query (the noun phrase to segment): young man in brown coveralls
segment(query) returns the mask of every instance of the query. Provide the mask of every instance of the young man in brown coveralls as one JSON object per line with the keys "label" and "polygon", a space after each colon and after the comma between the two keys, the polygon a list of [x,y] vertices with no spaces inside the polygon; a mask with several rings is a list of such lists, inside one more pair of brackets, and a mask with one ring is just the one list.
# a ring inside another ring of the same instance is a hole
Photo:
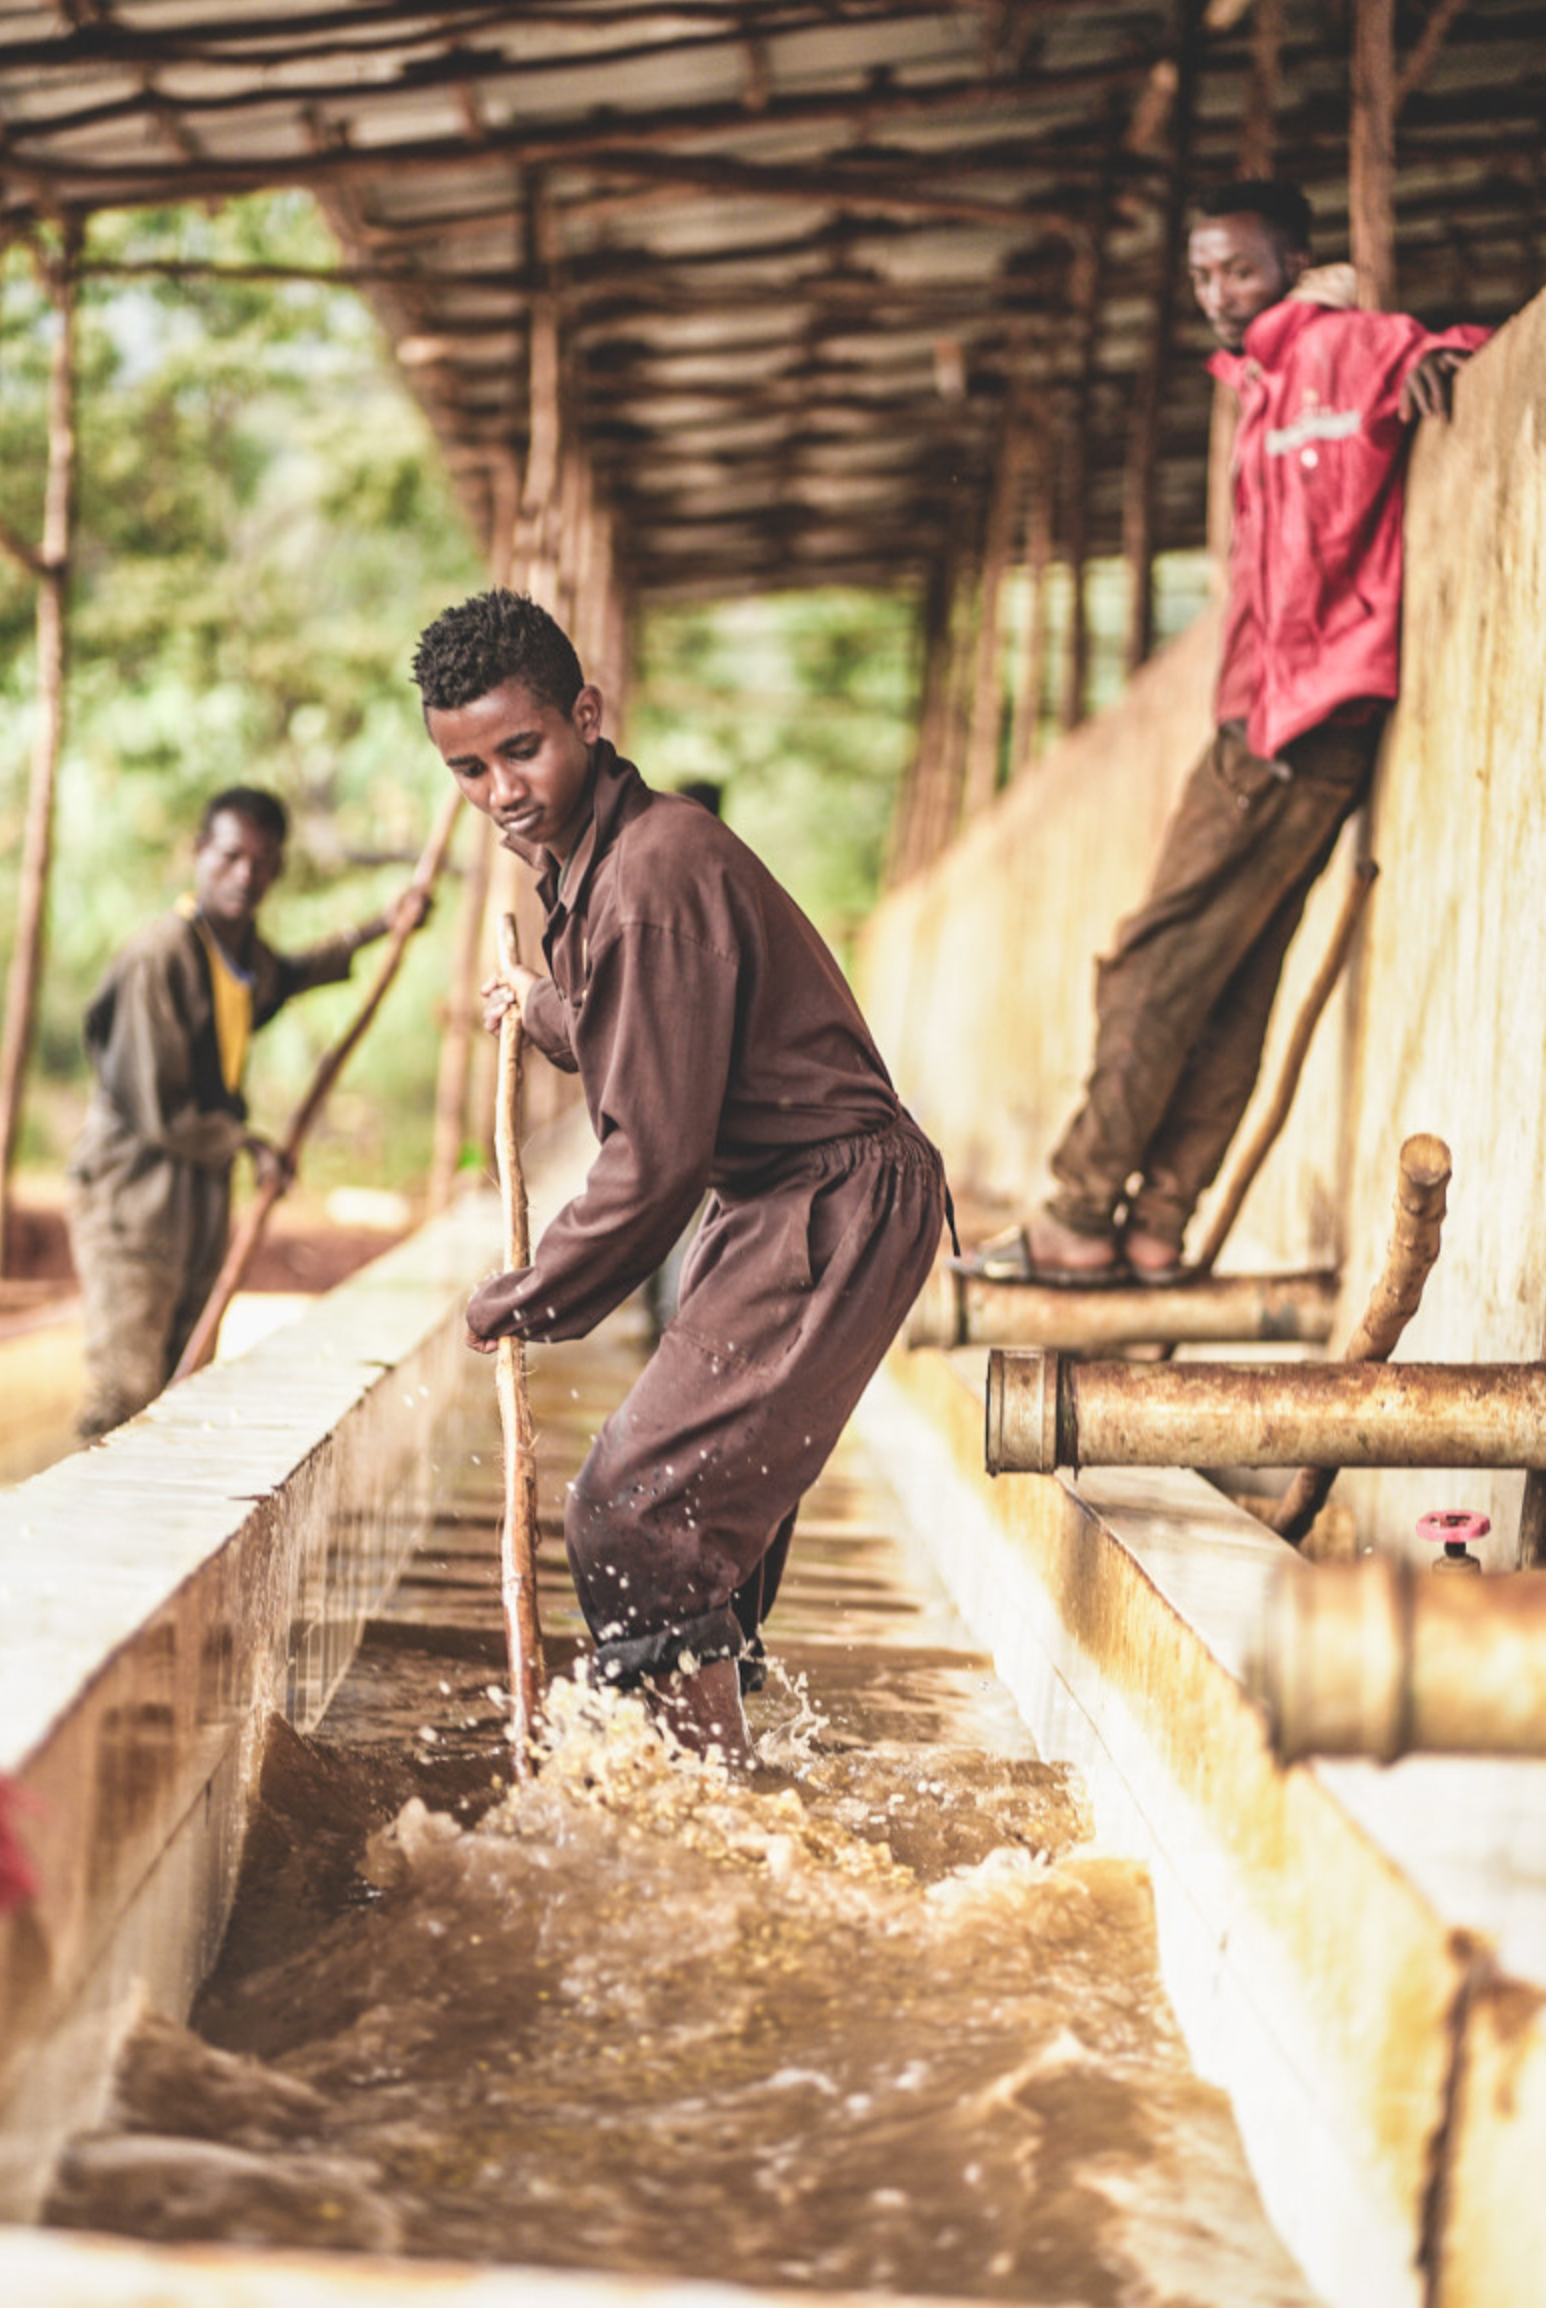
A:
{"label": "young man in brown coveralls", "polygon": [[566,1550],[603,1681],[625,1688],[646,1684],[686,1745],[747,1755],[740,1673],[774,1597],[800,1497],[818,1474],[930,1268],[944,1221],[944,1181],[938,1153],[904,1111],[836,962],[797,907],[742,842],[694,801],[652,790],[601,734],[602,700],[556,621],[525,597],[499,590],[450,608],[422,635],[414,665],[430,736],[469,800],[539,872],[549,972],[486,988],[489,1024],[514,999],[530,1039],[557,1066],[579,1074],[600,1149],[582,1191],[545,1231],[529,1267],[485,1281],[467,1306],[469,1343],[487,1352],[503,1334],[548,1341],[584,1335],[657,1268],[706,1192],[713,1197],[682,1276],[678,1306],[645,1370],[597,1438],[566,1505]]}
{"label": "young man in brown coveralls", "polygon": [[96,1079],[84,1126],[68,1163],[70,1240],[82,1292],[88,1395],[76,1425],[84,1440],[103,1435],[147,1405],[168,1382],[215,1282],[226,1253],[232,1172],[238,1153],[250,1154],[261,1178],[280,1160],[276,1150],[250,1128],[241,1083],[248,1039],[298,993],[348,978],[355,954],[403,918],[416,927],[428,909],[422,892],[406,890],[389,910],[296,956],[281,956],[258,935],[256,913],[282,869],[288,816],[278,797],[262,788],[233,785],[211,797],[201,815],[194,849],[194,887],[190,897],[136,934],[110,964],[85,1013],[85,1041]]}

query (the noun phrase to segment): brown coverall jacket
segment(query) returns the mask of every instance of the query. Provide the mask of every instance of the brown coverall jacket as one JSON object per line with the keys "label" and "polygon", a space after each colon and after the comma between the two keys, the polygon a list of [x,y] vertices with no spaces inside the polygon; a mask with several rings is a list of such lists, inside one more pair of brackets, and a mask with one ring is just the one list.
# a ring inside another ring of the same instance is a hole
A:
{"label": "brown coverall jacket", "polygon": [[[170,1377],[222,1262],[228,1234],[230,1170],[247,1134],[245,1099],[227,1090],[221,1074],[208,962],[193,922],[172,911],[138,933],[111,962],[85,1014],[85,1040],[96,1078],[85,1122],[68,1164],[72,1253],[82,1288],[89,1395],[79,1426],[84,1434],[103,1433],[151,1401]],[[296,957],[281,956],[255,935],[251,953],[254,1030],[267,1023],[294,993],[348,977],[356,942],[341,934]]]}
{"label": "brown coverall jacket", "polygon": [[578,1591],[606,1678],[626,1684],[693,1658],[735,1655],[767,1607],[798,1498],[818,1473],[928,1271],[939,1245],[944,1192],[940,1157],[904,1111],[837,963],[793,901],[734,834],[689,799],[653,792],[604,740],[598,746],[592,820],[562,875],[548,858],[539,888],[549,915],[544,942],[551,973],[524,1005],[530,1037],[556,1065],[579,1072],[600,1149],[582,1192],[545,1231],[530,1268],[493,1278],[474,1295],[467,1318],[478,1335],[557,1339],[584,1334],[656,1269],[710,1188],[710,1205],[684,1272],[677,1311],[647,1369],[597,1439],[568,1501],[565,1536]]}

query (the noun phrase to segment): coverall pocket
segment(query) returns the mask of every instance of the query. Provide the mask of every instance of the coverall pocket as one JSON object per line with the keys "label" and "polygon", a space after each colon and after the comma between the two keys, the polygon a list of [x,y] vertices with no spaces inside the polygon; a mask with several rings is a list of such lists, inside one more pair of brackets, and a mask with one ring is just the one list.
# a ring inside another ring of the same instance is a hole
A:
{"label": "coverall pocket", "polygon": [[778,1361],[788,1349],[790,1329],[813,1286],[810,1243],[811,1204],[821,1181],[805,1178],[779,1190],[738,1203],[715,1202],[708,1213],[683,1278],[676,1325],[710,1351],[754,1362]]}

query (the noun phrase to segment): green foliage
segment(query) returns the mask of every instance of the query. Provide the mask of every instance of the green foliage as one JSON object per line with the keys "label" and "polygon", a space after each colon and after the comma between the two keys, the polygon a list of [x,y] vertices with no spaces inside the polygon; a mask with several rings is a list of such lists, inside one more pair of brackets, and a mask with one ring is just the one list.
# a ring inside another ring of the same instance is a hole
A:
{"label": "green foliage", "polygon": [[[78,490],[68,693],[48,959],[26,1154],[58,1161],[85,1092],[78,1019],[99,971],[125,938],[187,885],[195,816],[207,794],[238,779],[274,786],[293,811],[289,872],[264,913],[270,939],[292,949],[378,910],[401,885],[445,787],[407,673],[415,635],[441,607],[487,581],[428,433],[357,294],[334,279],[335,245],[309,199],[286,195],[92,220],[79,311]],[[838,945],[877,896],[888,824],[915,741],[918,677],[915,600],[835,590],[656,612],[643,622],[625,743],[656,785],[708,778],[723,786],[725,814]],[[423,1172],[455,899],[448,890],[390,997],[387,1018],[356,1054],[307,1156],[308,1180],[358,1172],[401,1185]],[[48,363],[57,323],[24,248],[0,252],[0,520],[25,539],[41,525]],[[0,556],[0,922],[13,920],[34,706],[34,585]],[[367,954],[354,984],[296,1003],[255,1046],[250,1088],[258,1123],[278,1125],[370,982]],[[1092,706],[1120,687],[1121,581],[1117,568],[1091,573]],[[1160,567],[1160,630],[1177,631],[1198,605],[1200,561]],[[1053,584],[1044,693],[1051,708],[1067,585]],[[1005,636],[1006,682],[1024,602],[1014,598]],[[237,266],[319,277],[235,278]]]}
{"label": "green foliage", "polygon": [[[96,269],[79,297],[78,490],[70,675],[39,1061],[45,1075],[82,1082],[78,1017],[101,966],[125,937],[187,885],[193,825],[203,798],[231,781],[266,783],[284,795],[295,821],[287,879],[264,914],[273,941],[292,947],[373,912],[401,885],[445,788],[406,669],[417,630],[444,605],[484,580],[424,420],[405,394],[367,309],[352,290],[324,279],[277,282]],[[296,195],[93,219],[85,249],[87,266],[244,265],[330,270],[337,253],[312,203]],[[404,1029],[376,1033],[355,1057],[334,1105],[341,1114],[391,1103],[410,1120],[392,1128],[384,1166],[396,1180],[423,1166],[437,1041],[433,1011],[455,904],[445,899],[389,1000]],[[41,517],[46,376],[55,323],[23,250],[11,249],[0,268],[0,517],[21,537],[36,537]],[[24,571],[0,564],[0,918],[12,918],[32,723],[33,589]],[[253,1106],[279,1120],[368,982],[366,956],[354,992],[311,997],[256,1045]]]}
{"label": "green foliage", "polygon": [[834,941],[870,908],[878,890],[888,821],[913,742],[916,709],[915,608],[905,596],[833,590],[658,612],[645,622],[628,742],[650,782],[674,786],[703,777],[725,787],[724,814]]}

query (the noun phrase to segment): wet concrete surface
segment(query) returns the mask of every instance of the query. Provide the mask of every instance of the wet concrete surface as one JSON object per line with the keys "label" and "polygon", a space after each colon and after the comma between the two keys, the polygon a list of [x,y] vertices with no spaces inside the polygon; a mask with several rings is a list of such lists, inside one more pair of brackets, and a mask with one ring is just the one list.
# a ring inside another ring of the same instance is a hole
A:
{"label": "wet concrete surface", "polygon": [[1083,2304],[1304,2304],[1310,2297],[1261,2215],[1225,2099],[1191,2074],[1158,1977],[1147,1876],[1095,1850],[1077,1777],[1035,1756],[1006,1696],[935,1586],[874,1469],[845,1448],[810,1498],[768,1637],[775,1672],[747,1708],[760,1762],[744,1782],[670,1756],[637,1704],[588,1700],[568,1674],[582,1640],[559,1540],[564,1484],[639,1360],[638,1338],[615,1323],[601,1341],[533,1356],[545,1549],[540,1597],[554,1683],[549,1750],[536,1779],[514,1786],[504,1724],[496,1536],[500,1449],[488,1366],[474,1359],[444,1439],[457,1484],[314,1737],[273,1728],[234,1923],[188,2030],[149,2020],[129,2045],[105,2126],[71,2145],[50,2198],[51,2221],[142,2236],[344,2248],[749,2282]]}

